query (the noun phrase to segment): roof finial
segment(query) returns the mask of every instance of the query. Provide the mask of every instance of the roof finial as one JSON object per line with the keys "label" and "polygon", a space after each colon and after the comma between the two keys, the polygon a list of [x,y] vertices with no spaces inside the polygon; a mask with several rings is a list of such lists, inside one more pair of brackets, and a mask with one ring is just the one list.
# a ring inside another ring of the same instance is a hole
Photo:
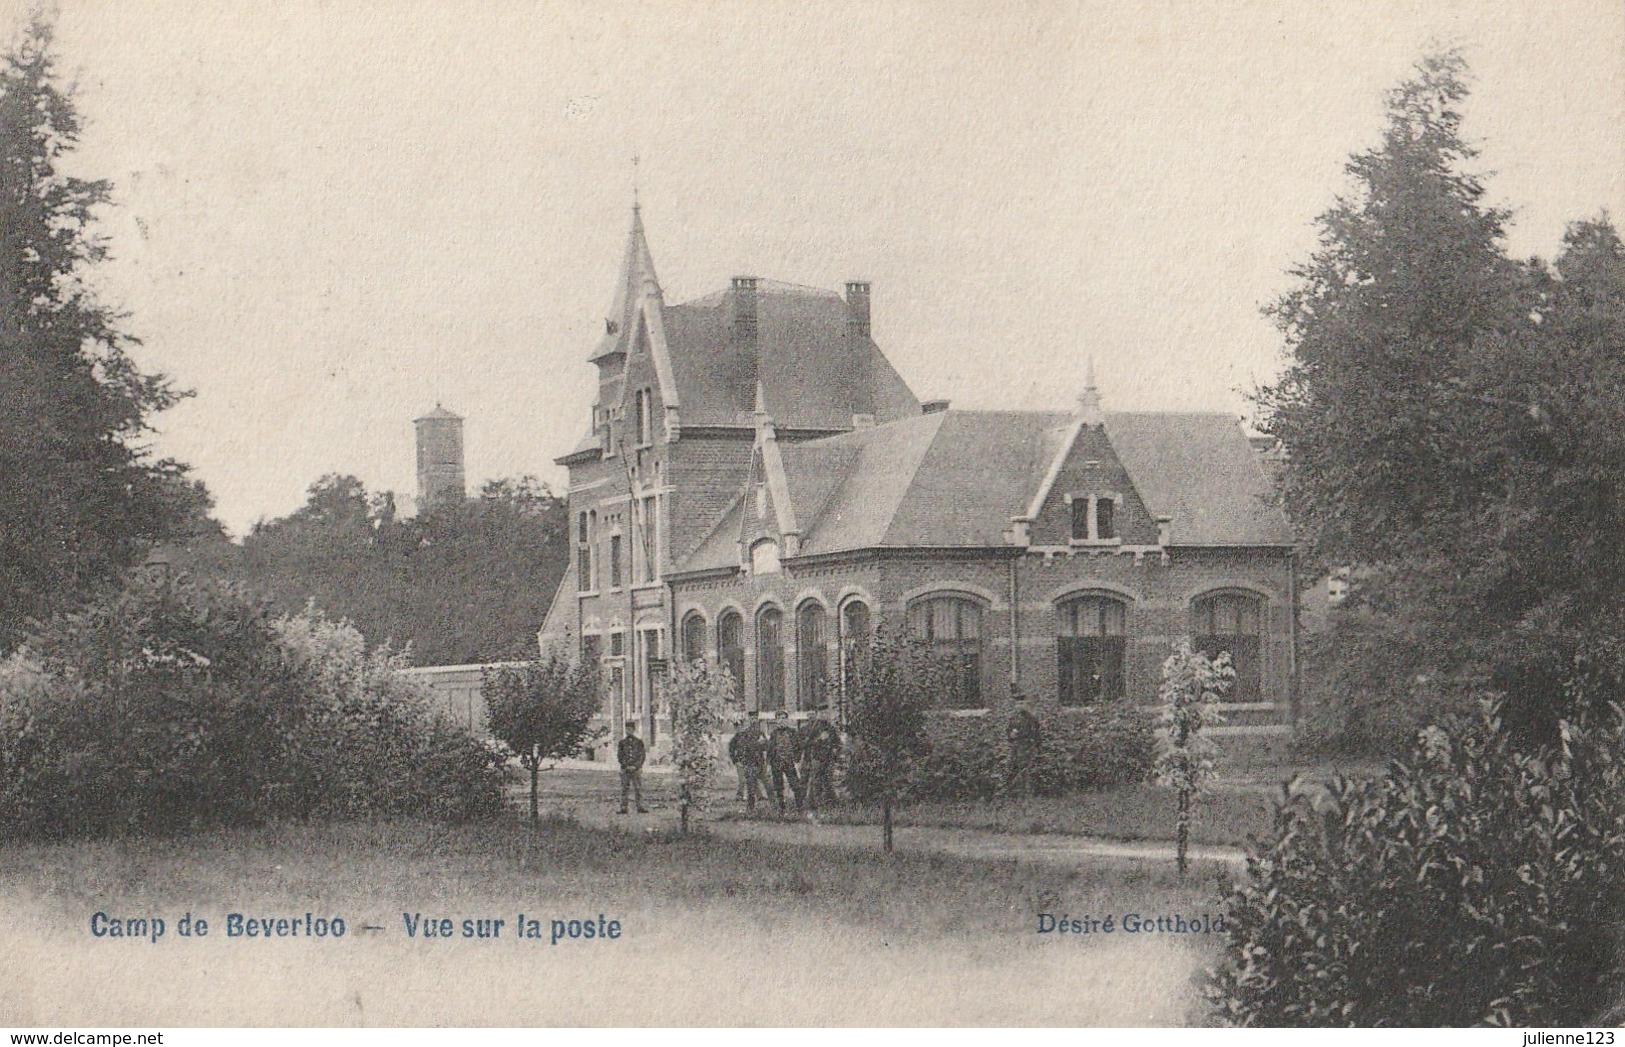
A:
{"label": "roof finial", "polygon": [[1104,421],[1100,395],[1096,386],[1094,360],[1092,354],[1086,357],[1084,388],[1078,399],[1079,409],[1079,418],[1087,425],[1100,425]]}
{"label": "roof finial", "polygon": [[640,156],[635,153],[631,159],[632,169],[633,208],[635,212],[640,209],[639,192],[639,172]]}

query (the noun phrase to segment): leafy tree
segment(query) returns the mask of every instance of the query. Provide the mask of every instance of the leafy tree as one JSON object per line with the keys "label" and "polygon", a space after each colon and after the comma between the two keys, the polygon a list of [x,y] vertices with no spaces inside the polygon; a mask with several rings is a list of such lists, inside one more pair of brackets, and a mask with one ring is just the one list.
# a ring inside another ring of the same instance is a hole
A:
{"label": "leafy tree", "polygon": [[704,807],[717,770],[719,742],[733,712],[734,682],[727,668],[707,661],[688,661],[679,659],[672,664],[662,685],[667,709],[672,720],[672,757],[677,776],[681,831],[688,833],[691,811]]}
{"label": "leafy tree", "polygon": [[77,606],[143,556],[151,541],[171,536],[195,504],[183,465],[151,459],[141,441],[153,413],[172,405],[181,394],[161,375],[143,372],[128,353],[136,341],[122,326],[126,317],[98,300],[89,285],[89,273],[108,256],[105,241],[95,233],[96,214],[109,198],[110,184],[67,175],[61,169],[79,141],[81,126],[70,92],[59,85],[49,20],[37,14],[12,49],[0,57],[0,478],[0,649],[15,644],[28,621]]}
{"label": "leafy tree", "polygon": [[871,638],[863,672],[857,676],[855,692],[851,697],[848,727],[852,743],[851,759],[854,792],[881,800],[883,847],[887,853],[893,850],[893,809],[906,792],[917,761],[928,753],[924,711],[936,696],[953,693],[956,683],[953,666],[912,637],[895,637],[877,629]]}
{"label": "leafy tree", "polygon": [[439,507],[416,518],[399,519],[390,493],[373,494],[355,477],[329,474],[310,486],[306,504],[285,518],[260,524],[245,538],[239,558],[225,569],[267,594],[290,614],[312,600],[327,613],[351,620],[371,641],[408,645],[417,664],[448,664],[487,661],[530,649],[569,557],[564,502],[533,477],[488,481],[477,498]]}
{"label": "leafy tree", "polygon": [[582,754],[603,734],[602,728],[594,728],[591,721],[601,705],[597,677],[594,668],[577,664],[554,652],[538,660],[489,666],[482,673],[482,696],[487,704],[491,733],[518,755],[530,778],[530,817],[533,825],[539,820],[539,773],[545,763]]}
{"label": "leafy tree", "polygon": [[1204,790],[1214,771],[1214,743],[1204,730],[1223,722],[1217,707],[1236,677],[1227,651],[1212,659],[1192,648],[1189,639],[1181,639],[1173,652],[1162,664],[1159,694],[1162,700],[1161,722],[1166,730],[1156,764],[1157,782],[1178,791],[1177,835],[1177,872],[1182,881],[1188,869],[1188,852],[1193,798]]}
{"label": "leafy tree", "polygon": [[1507,724],[1549,741],[1581,676],[1621,677],[1617,640],[1625,615],[1625,536],[1616,524],[1625,505],[1625,362],[1625,287],[1619,240],[1606,218],[1574,226],[1554,267],[1512,260],[1502,245],[1508,212],[1486,205],[1484,182],[1469,170],[1477,152],[1460,134],[1467,73],[1459,55],[1451,52],[1424,57],[1412,78],[1393,91],[1381,143],[1349,161],[1352,190],[1319,219],[1320,248],[1294,272],[1299,285],[1268,308],[1291,353],[1281,380],[1257,393],[1261,427],[1281,439],[1289,455],[1281,478],[1284,504],[1318,569],[1354,565],[1352,593],[1341,618],[1360,626],[1331,644],[1330,659],[1347,662],[1364,657],[1370,637],[1389,636],[1385,704],[1407,709],[1416,680],[1448,678],[1459,694],[1486,685],[1510,694]]}

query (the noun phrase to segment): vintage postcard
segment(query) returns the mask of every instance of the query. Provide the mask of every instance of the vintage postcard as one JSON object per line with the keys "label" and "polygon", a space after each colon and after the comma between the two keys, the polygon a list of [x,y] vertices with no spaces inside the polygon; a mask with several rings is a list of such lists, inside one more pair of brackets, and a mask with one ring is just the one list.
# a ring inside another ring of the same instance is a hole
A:
{"label": "vintage postcard", "polygon": [[1619,813],[1625,559],[1625,252],[1612,224],[1625,210],[1625,9],[1608,1],[1112,2],[411,0],[19,0],[0,7],[0,1027],[151,1033],[188,1027],[1567,1026],[1625,1023],[1625,820]]}

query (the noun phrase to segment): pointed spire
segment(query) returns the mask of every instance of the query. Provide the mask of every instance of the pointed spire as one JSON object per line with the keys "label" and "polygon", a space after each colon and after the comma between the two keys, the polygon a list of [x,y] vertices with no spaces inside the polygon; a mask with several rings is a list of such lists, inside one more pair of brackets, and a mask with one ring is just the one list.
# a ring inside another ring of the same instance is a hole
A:
{"label": "pointed spire", "polygon": [[1103,421],[1102,399],[1096,386],[1094,360],[1092,354],[1086,358],[1084,389],[1078,400],[1078,416],[1086,425],[1100,425]]}
{"label": "pointed spire", "polygon": [[659,299],[661,293],[643,226],[640,207],[634,202],[631,228],[612,304],[605,323],[605,332],[590,359],[595,360],[615,352],[626,352],[641,299],[649,294]]}

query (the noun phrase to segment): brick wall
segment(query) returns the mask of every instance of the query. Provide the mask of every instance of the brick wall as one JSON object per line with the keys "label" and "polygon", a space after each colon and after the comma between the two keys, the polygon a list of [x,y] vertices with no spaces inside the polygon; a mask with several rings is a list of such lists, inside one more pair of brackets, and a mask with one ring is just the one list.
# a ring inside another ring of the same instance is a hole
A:
{"label": "brick wall", "polygon": [[[1290,714],[1293,671],[1291,566],[1286,550],[1172,550],[1168,555],[1099,551],[1021,555],[1016,567],[1016,674],[1023,691],[1042,704],[1056,703],[1058,600],[1087,591],[1114,595],[1124,600],[1127,613],[1126,694],[1132,704],[1154,704],[1161,663],[1177,639],[1192,632],[1192,600],[1205,593],[1227,589],[1248,591],[1263,599],[1261,667],[1262,699],[1276,704],[1284,721]],[[708,649],[715,651],[715,620],[724,607],[739,608],[745,619],[747,696],[755,694],[754,614],[769,601],[784,610],[788,705],[797,707],[794,611],[805,599],[819,599],[834,615],[843,600],[856,596],[868,601],[875,624],[902,629],[907,602],[931,591],[962,591],[982,605],[982,694],[991,706],[1008,702],[1012,675],[1010,560],[1007,555],[887,553],[843,563],[815,565],[788,563],[777,575],[677,581],[674,590],[679,618],[694,609],[706,617]]]}

